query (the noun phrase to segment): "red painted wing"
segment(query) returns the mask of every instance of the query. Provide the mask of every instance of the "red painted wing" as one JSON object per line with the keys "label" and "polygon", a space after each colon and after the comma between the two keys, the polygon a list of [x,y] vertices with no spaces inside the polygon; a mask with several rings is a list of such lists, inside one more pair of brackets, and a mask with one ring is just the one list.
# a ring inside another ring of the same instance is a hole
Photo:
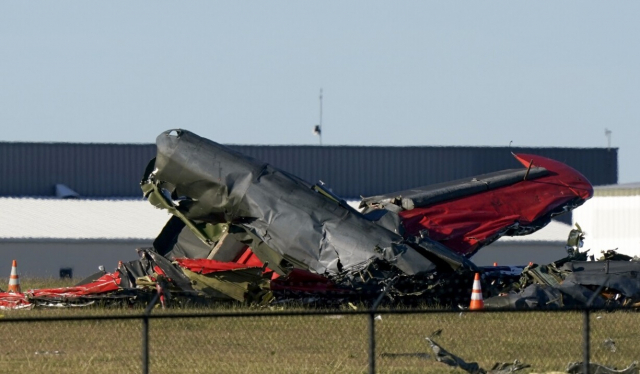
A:
{"label": "red painted wing", "polygon": [[404,211],[399,213],[405,229],[405,236],[414,236],[426,229],[430,238],[443,244],[459,254],[470,256],[483,246],[489,244],[503,235],[525,235],[544,227],[552,216],[579,206],[593,195],[593,188],[587,179],[576,170],[560,162],[539,156],[518,153],[515,157],[527,168],[532,161],[533,166],[543,167],[549,171],[547,175],[531,180],[524,180],[511,185],[427,206]]}

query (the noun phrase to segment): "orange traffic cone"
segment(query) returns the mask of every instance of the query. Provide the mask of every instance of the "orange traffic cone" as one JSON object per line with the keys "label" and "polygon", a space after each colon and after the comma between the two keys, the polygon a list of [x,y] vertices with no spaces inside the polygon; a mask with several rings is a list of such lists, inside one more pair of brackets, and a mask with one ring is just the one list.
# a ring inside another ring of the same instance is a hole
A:
{"label": "orange traffic cone", "polygon": [[476,272],[474,280],[471,297],[471,300],[469,308],[471,310],[481,310],[484,308],[484,304],[482,294],[480,279],[480,274]]}
{"label": "orange traffic cone", "polygon": [[17,271],[17,264],[16,260],[13,260],[8,289],[7,288],[7,292],[17,293],[21,293],[21,291],[18,272]]}

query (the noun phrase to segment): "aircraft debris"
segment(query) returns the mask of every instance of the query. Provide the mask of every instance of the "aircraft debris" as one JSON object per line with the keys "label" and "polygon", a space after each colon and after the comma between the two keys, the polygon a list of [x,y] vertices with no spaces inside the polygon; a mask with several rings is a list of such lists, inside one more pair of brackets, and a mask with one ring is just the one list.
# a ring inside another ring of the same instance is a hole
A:
{"label": "aircraft debris", "polygon": [[436,361],[441,362],[445,364],[454,368],[460,368],[465,371],[472,374],[481,373],[485,373],[485,371],[481,369],[477,363],[475,362],[468,363],[461,358],[449,352],[443,348],[434,341],[429,337],[426,338],[426,340],[434,354]]}
{"label": "aircraft debris", "polygon": [[[339,303],[371,302],[382,295],[392,302],[411,300],[427,301],[445,305],[469,305],[473,274],[481,271],[469,258],[480,249],[505,235],[526,235],[544,227],[553,217],[578,207],[593,195],[593,188],[584,176],[562,163],[539,156],[522,154],[514,155],[523,167],[440,184],[361,199],[362,212],[352,208],[323,184],[312,185],[293,175],[185,130],[164,131],[156,138],[157,154],[144,171],[141,183],[143,194],[151,204],[173,214],[151,247],[137,250],[141,259],[119,265],[114,273],[98,272],[76,286],[58,289],[30,290],[13,298],[0,294],[0,305],[9,308],[27,305],[83,305],[93,301],[121,303],[147,302],[156,293],[163,294],[164,305],[180,305],[184,303],[228,301],[263,304],[293,300],[315,303]],[[488,272],[482,276],[485,282],[491,281],[486,293],[503,292],[514,284],[505,280],[517,277],[518,268],[505,267],[504,271]],[[597,271],[584,272],[571,268],[577,285],[588,272],[588,279],[599,280]],[[522,277],[539,275],[533,266],[522,270]],[[556,302],[557,293],[552,293],[544,303]],[[585,293],[574,298],[589,298]],[[611,282],[625,283],[614,277]]]}
{"label": "aircraft debris", "polygon": [[608,338],[604,340],[603,345],[603,346],[611,352],[614,353],[617,351],[617,350],[614,339]]}
{"label": "aircraft debris", "polygon": [[620,255],[613,250],[603,251],[604,256],[597,260],[588,261],[587,251],[580,251],[584,240],[584,234],[578,224],[575,229],[571,229],[566,247],[568,253],[567,257],[546,265],[531,264],[523,268],[519,279],[504,277],[505,282],[491,289],[493,296],[484,300],[486,308],[540,309],[594,307],[640,307],[640,261],[628,256]]}
{"label": "aircraft debris", "polygon": [[576,374],[639,374],[638,366],[638,362],[634,361],[626,368],[621,370],[596,363],[589,362],[589,366],[588,373],[584,373],[584,366],[582,362],[573,362],[569,364],[566,370],[567,373]]}
{"label": "aircraft debris", "polygon": [[497,363],[486,373],[491,374],[506,374],[510,373],[527,368],[531,368],[531,365],[525,364],[520,362],[516,359],[513,363]]}
{"label": "aircraft debris", "polygon": [[[519,286],[520,290],[512,290],[503,294],[485,299],[485,308],[502,308],[529,309],[546,308],[585,307],[590,300],[593,307],[640,307],[640,261],[606,261],[574,261],[564,262],[562,266],[557,267],[553,264],[545,265],[533,265],[524,269],[522,275]],[[603,287],[600,292],[596,293],[598,287]]]}
{"label": "aircraft debris", "polygon": [[435,360],[443,363],[454,368],[459,368],[471,374],[505,374],[510,373],[530,367],[530,365],[521,363],[517,359],[512,363],[495,363],[490,370],[486,370],[480,367],[478,363],[474,362],[468,362],[444,349],[431,338],[440,334],[442,330],[441,329],[431,334],[433,335],[425,338],[431,349],[433,351]]}

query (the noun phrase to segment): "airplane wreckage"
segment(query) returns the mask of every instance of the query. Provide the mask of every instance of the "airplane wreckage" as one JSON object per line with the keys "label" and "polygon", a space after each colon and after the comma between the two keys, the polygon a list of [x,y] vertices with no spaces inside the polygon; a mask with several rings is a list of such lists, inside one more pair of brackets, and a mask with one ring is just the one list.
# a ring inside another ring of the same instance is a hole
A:
{"label": "airplane wreckage", "polygon": [[[476,272],[483,272],[483,283],[489,306],[500,307],[543,307],[551,299],[555,305],[574,303],[587,300],[603,279],[602,262],[576,262],[587,257],[573,246],[569,246],[574,257],[563,260],[561,264],[545,266],[479,268],[468,258],[503,235],[527,235],[544,227],[553,217],[578,207],[593,195],[593,188],[585,177],[565,164],[536,155],[514,154],[523,167],[384,195],[362,198],[358,211],[321,184],[312,185],[293,175],[185,130],[168,130],[157,137],[157,154],[144,171],[141,186],[144,196],[155,207],[169,211],[172,215],[150,248],[138,248],[139,260],[119,264],[114,273],[98,272],[73,287],[29,290],[24,293],[0,293],[0,307],[10,309],[40,306],[77,306],[93,304],[121,304],[146,303],[158,293],[163,304],[211,303],[227,300],[259,304],[280,303],[290,301],[326,305],[355,301],[369,302],[383,295],[390,302],[432,302],[447,306],[468,302],[473,277]],[[640,261],[607,261],[608,275],[613,284],[597,302],[640,302]],[[582,238],[582,233],[572,231],[574,242]]]}

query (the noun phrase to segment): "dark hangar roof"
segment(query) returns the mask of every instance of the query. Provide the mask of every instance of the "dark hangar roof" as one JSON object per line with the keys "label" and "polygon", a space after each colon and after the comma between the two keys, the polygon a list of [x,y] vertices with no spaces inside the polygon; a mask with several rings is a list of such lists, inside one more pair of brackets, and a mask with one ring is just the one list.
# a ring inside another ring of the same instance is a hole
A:
{"label": "dark hangar roof", "polygon": [[[421,146],[399,147],[371,146],[309,146],[227,145],[232,148],[294,174],[310,182],[321,180],[336,193],[346,198],[377,195],[425,185],[469,177],[502,169],[522,167],[509,153],[534,153],[564,162],[581,172],[595,185],[616,184],[618,179],[618,148],[522,148],[494,147],[439,147]],[[0,196],[52,196],[57,183],[66,185],[84,197],[141,197],[139,181],[149,160],[155,156],[155,144],[29,143],[0,142]]]}

